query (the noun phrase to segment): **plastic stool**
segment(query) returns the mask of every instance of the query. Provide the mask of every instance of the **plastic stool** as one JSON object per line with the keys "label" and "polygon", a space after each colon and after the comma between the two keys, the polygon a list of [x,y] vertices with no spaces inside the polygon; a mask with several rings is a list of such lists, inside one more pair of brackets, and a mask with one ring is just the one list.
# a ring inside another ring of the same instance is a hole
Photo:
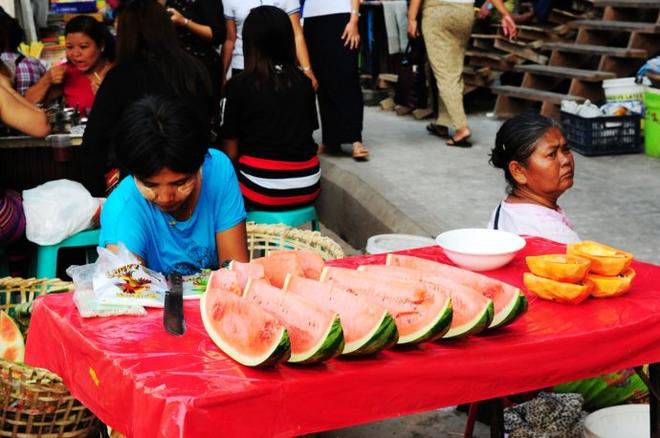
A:
{"label": "plastic stool", "polygon": [[66,239],[58,244],[46,246],[37,246],[36,265],[36,272],[35,274],[37,278],[55,278],[57,271],[57,262],[58,252],[60,248],[78,247],[97,247],[99,242],[100,233],[100,229],[82,231]]}
{"label": "plastic stool", "polygon": [[275,224],[282,223],[292,227],[296,227],[311,222],[313,231],[320,231],[320,225],[314,205],[298,209],[282,211],[261,211],[257,210],[253,211],[248,211],[247,216],[247,220],[257,223],[270,224]]}

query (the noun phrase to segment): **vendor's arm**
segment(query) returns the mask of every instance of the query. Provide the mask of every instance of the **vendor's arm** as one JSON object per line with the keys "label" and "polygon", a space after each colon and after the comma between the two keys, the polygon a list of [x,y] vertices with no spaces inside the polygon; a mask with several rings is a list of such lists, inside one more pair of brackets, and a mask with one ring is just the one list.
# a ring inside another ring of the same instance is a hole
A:
{"label": "vendor's arm", "polygon": [[170,13],[172,22],[178,27],[184,27],[197,36],[205,40],[218,45],[225,40],[225,28],[223,19],[224,15],[223,11],[222,2],[215,0],[197,0],[196,5],[198,14],[206,20],[204,24],[196,22],[191,19],[182,15],[181,12],[173,8],[167,8]]}
{"label": "vendor's arm", "polygon": [[227,260],[234,260],[244,262],[248,262],[249,260],[246,242],[247,240],[246,226],[244,221],[229,229],[222,232],[216,233],[216,242],[219,266],[222,266],[222,263]]}
{"label": "vendor's arm", "polygon": [[222,54],[223,70],[224,78],[223,83],[227,82],[226,81],[227,73],[231,65],[233,53],[235,47],[237,35],[237,29],[236,22],[232,19],[226,19],[226,39],[222,47]]}
{"label": "vendor's arm", "polygon": [[492,4],[498,11],[502,17],[501,22],[504,35],[510,38],[515,39],[518,32],[517,27],[510,13],[506,8],[504,4],[503,0],[489,0]]}
{"label": "vendor's arm", "polygon": [[232,162],[236,162],[238,158],[238,139],[233,138],[231,139],[224,139],[223,143],[224,147],[224,151],[231,160]]}
{"label": "vendor's arm", "polygon": [[46,114],[40,109],[30,103],[10,86],[4,81],[0,83],[0,118],[5,124],[26,134],[37,137],[44,137],[49,134],[50,128]]}
{"label": "vendor's arm", "polygon": [[351,0],[351,9],[349,22],[347,24],[342,35],[342,39],[344,40],[344,45],[353,51],[359,47],[360,39],[358,26],[359,14],[360,0]]}
{"label": "vendor's arm", "polygon": [[127,193],[126,186],[131,181],[124,181],[108,198],[104,204],[101,213],[101,228],[99,240],[99,246],[107,248],[115,253],[119,252],[119,242],[125,245],[129,252],[136,256],[140,262],[144,264],[145,260],[147,241],[146,235],[144,231],[144,217],[139,214],[139,209],[135,207],[135,203]]}
{"label": "vendor's arm", "polygon": [[62,85],[64,80],[66,69],[64,62],[53,66],[42,76],[38,82],[26,90],[25,97],[31,103],[36,104],[48,100],[56,99],[55,98],[62,94]]}

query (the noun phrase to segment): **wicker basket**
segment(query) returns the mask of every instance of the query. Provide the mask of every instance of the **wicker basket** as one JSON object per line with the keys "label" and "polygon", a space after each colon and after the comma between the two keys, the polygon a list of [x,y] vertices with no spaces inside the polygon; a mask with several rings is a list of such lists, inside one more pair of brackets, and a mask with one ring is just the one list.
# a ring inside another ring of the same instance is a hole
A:
{"label": "wicker basket", "polygon": [[[98,421],[95,416],[71,395],[58,376],[46,370],[20,364],[0,360],[0,437],[25,437],[29,436],[52,437],[80,437],[89,435],[93,430],[98,428]],[[0,279],[0,309],[8,312],[24,330],[29,320],[31,311],[29,307],[37,296],[51,292],[69,291],[73,284],[55,279],[27,279],[7,277]]]}
{"label": "wicker basket", "polygon": [[47,370],[0,360],[0,437],[10,437],[14,438],[30,436],[37,436],[47,438],[55,438],[82,437],[87,436],[93,431],[99,429],[99,423],[96,417],[78,401],[72,397],[60,378]]}
{"label": "wicker basket", "polygon": [[344,257],[343,251],[339,245],[335,241],[328,237],[322,236],[318,231],[304,230],[296,228],[292,228],[282,224],[270,225],[247,222],[247,241],[250,260],[254,258],[266,255],[272,250],[283,249],[310,250],[318,252],[325,260],[335,259]]}

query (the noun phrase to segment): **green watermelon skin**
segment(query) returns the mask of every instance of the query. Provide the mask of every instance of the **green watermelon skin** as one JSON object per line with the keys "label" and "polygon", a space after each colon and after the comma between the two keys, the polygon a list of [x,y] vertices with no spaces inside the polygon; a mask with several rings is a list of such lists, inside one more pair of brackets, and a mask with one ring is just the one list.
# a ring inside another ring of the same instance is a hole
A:
{"label": "green watermelon skin", "polygon": [[432,327],[428,328],[426,335],[417,338],[410,343],[416,343],[429,342],[434,341],[440,339],[449,331],[451,324],[453,315],[453,311],[451,305],[451,300],[449,299],[447,309]]}
{"label": "green watermelon skin", "polygon": [[489,328],[494,316],[494,306],[491,300],[489,304],[480,321],[470,329],[461,333],[453,334],[451,330],[450,330],[444,335],[442,339],[458,339],[477,334],[482,332]]}
{"label": "green watermelon skin", "polygon": [[268,360],[267,360],[255,366],[258,367],[268,367],[273,366],[279,363],[285,362],[289,359],[291,354],[290,341],[288,334],[286,330],[280,340],[278,346]]}
{"label": "green watermelon skin", "polygon": [[296,359],[295,355],[289,359],[288,363],[303,364],[311,364],[326,361],[339,355],[344,350],[344,340],[343,331],[339,317],[336,317],[324,342],[317,350],[314,354],[303,360]]}
{"label": "green watermelon skin", "polygon": [[489,327],[491,329],[502,327],[511,324],[527,312],[528,308],[528,301],[525,295],[521,292],[520,292],[514,309],[501,321]]}
{"label": "green watermelon skin", "polygon": [[384,349],[390,348],[396,344],[399,338],[398,331],[396,327],[396,322],[388,311],[377,331],[370,340],[357,350],[344,354],[347,356],[361,356],[370,355]]}

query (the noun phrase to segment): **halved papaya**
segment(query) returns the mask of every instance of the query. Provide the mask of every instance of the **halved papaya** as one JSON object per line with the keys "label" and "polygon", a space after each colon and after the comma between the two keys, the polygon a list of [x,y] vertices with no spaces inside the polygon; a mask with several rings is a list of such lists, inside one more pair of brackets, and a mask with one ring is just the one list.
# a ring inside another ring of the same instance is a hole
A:
{"label": "halved papaya", "polygon": [[577,304],[581,303],[589,297],[593,288],[593,284],[586,280],[582,283],[570,283],[560,282],[535,275],[531,273],[524,273],[524,283],[528,290],[541,298],[562,303]]}
{"label": "halved papaya", "polygon": [[605,276],[594,274],[589,274],[586,276],[587,280],[593,283],[594,285],[591,295],[595,297],[612,297],[624,294],[629,291],[636,273],[633,268],[631,268],[616,276]]}
{"label": "halved papaya", "polygon": [[561,254],[548,254],[550,255],[527,256],[526,262],[531,272],[538,276],[562,282],[577,283],[583,281],[590,267],[590,261],[585,258]]}
{"label": "halved papaya", "polygon": [[608,276],[615,276],[628,269],[633,259],[633,254],[606,245],[595,241],[582,241],[575,243],[569,243],[567,246],[567,254],[585,258],[591,261],[590,271],[597,274]]}

